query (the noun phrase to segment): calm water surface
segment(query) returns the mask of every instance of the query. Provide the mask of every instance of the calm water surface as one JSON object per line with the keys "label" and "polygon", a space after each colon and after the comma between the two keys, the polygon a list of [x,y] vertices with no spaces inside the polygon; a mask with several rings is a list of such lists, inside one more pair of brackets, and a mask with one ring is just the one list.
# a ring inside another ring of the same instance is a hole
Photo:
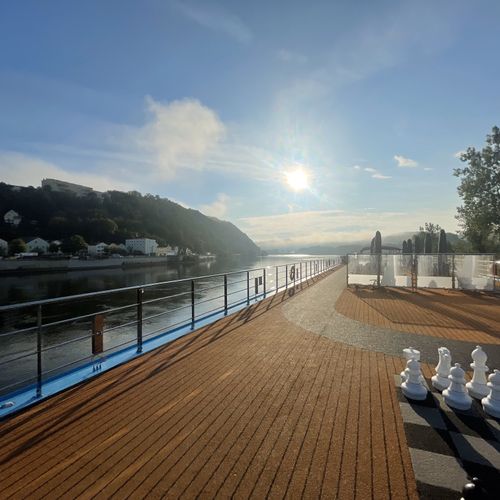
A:
{"label": "calm water surface", "polygon": [[[275,266],[326,258],[321,256],[293,255],[275,255],[250,260],[236,259],[221,259],[190,264],[175,264],[163,266],[81,271],[58,273],[1,277],[0,304],[4,305],[140,285],[256,268],[260,270],[250,273],[251,294],[254,294],[254,279],[262,275],[262,268],[266,268],[267,290],[275,287]],[[90,337],[92,329],[92,317],[56,324],[61,321],[119,307],[125,307],[118,312],[105,315],[104,346],[107,353],[136,343],[137,329],[136,294],[134,290],[44,307],[42,340],[43,354],[43,369],[46,377],[90,359],[92,354]],[[9,331],[32,327],[36,320],[36,308],[29,308],[14,314],[0,316],[0,393],[13,389],[20,381],[29,380],[36,376],[36,332],[32,331],[8,336]],[[171,285],[161,285],[145,290],[143,314],[144,319],[143,334],[145,339],[189,321],[191,314],[191,299],[190,282]],[[195,299],[197,316],[221,309],[224,303],[222,277],[207,277],[196,281]],[[246,273],[239,273],[228,277],[228,303],[233,303],[247,300]],[[286,270],[282,267],[279,276],[280,285],[284,284]]]}

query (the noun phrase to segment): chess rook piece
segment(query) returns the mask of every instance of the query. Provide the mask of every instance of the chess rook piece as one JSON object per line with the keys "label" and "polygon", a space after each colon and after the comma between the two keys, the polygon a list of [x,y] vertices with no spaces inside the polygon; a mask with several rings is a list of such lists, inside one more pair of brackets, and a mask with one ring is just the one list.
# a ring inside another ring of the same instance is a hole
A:
{"label": "chess rook piece", "polygon": [[[415,360],[420,361],[420,351],[411,347],[403,349],[403,354],[407,362],[412,359],[417,359]],[[408,368],[405,368],[400,374],[402,382],[406,381],[408,377]]]}
{"label": "chess rook piece", "polygon": [[489,389],[489,395],[481,400],[482,405],[485,412],[493,417],[500,418],[500,370],[495,369],[493,373],[488,377],[488,381],[487,386]]}
{"label": "chess rook piece", "polygon": [[482,350],[481,346],[476,346],[476,349],[472,351],[471,358],[472,356],[473,361],[470,365],[473,370],[474,370],[472,380],[465,385],[470,395],[475,398],[480,399],[485,397],[489,394],[489,390],[487,386],[486,372],[490,369],[486,366],[487,357],[486,353]]}
{"label": "chess rook piece", "polygon": [[467,393],[465,386],[466,383],[465,378],[465,373],[459,363],[455,363],[454,367],[451,368],[449,378],[451,383],[450,383],[449,387],[442,392],[446,404],[452,408],[460,410],[469,410],[472,404],[472,398]]}
{"label": "chess rook piece", "polygon": [[439,360],[438,364],[436,367],[436,375],[433,376],[431,380],[434,387],[440,391],[442,391],[449,387],[450,381],[448,377],[450,373],[451,365],[451,354],[449,350],[445,347],[438,348]]}
{"label": "chess rook piece", "polygon": [[418,400],[422,400],[426,399],[427,395],[427,388],[423,385],[422,381],[422,377],[420,369],[420,362],[415,359],[411,359],[407,361],[408,378],[401,384],[401,387],[404,395],[409,399]]}

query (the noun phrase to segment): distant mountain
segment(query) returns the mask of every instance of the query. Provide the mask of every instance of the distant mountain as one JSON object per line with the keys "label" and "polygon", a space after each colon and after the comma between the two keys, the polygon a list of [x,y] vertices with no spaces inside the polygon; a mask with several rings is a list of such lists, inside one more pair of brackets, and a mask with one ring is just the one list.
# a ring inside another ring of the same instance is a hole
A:
{"label": "distant mountain", "polygon": [[[281,249],[283,253],[288,253],[290,252],[302,254],[325,255],[343,255],[349,253],[354,253],[358,252],[363,248],[370,246],[370,240],[358,240],[360,241],[344,242],[338,244],[334,243],[307,246],[296,249]],[[388,235],[382,234],[382,239],[383,245],[392,246],[400,249],[403,241],[413,237],[419,231],[413,231]],[[457,243],[460,239],[458,235],[454,233],[447,233],[447,241],[453,245]],[[273,253],[281,253],[281,251],[273,250]]]}
{"label": "distant mountain", "polygon": [[[207,216],[196,210],[185,208],[167,199],[148,194],[144,196],[137,192],[129,192],[109,191],[105,193],[97,193],[93,192],[83,195],[67,192],[54,191],[48,186],[40,188],[11,186],[0,182],[0,238],[7,240],[25,236],[39,236],[48,240],[63,239],[79,233],[88,243],[96,243],[102,241],[109,243],[122,243],[126,238],[145,237],[156,239],[160,245],[168,244],[190,249],[198,253],[233,254],[252,256],[260,254],[260,249],[250,238],[231,223]],[[4,222],[3,215],[11,208],[22,216],[21,223],[16,227]]]}

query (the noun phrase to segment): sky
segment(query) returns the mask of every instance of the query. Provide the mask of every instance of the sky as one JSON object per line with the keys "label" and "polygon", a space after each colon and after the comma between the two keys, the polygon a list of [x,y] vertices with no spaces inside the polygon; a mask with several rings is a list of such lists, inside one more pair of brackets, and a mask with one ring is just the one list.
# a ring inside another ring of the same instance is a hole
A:
{"label": "sky", "polygon": [[457,230],[456,208],[460,203],[452,170],[462,164],[456,156],[469,146],[482,147],[485,137],[500,120],[499,2],[495,0],[409,1],[274,1],[88,0],[81,2],[27,0],[0,4],[0,182],[39,186],[42,178],[55,178],[87,185],[99,190],[114,189],[156,194],[235,224],[264,248],[293,247],[369,239],[377,229],[386,234],[415,230],[425,222],[436,222],[449,231]]}

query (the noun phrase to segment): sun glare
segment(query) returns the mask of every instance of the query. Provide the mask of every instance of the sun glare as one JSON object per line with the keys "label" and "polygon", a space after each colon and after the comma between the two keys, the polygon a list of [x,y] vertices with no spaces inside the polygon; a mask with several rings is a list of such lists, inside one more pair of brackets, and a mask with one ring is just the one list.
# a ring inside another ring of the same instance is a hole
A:
{"label": "sun glare", "polygon": [[293,170],[287,171],[284,173],[286,182],[289,188],[296,192],[305,190],[310,187],[309,182],[309,174],[302,168],[296,168]]}

